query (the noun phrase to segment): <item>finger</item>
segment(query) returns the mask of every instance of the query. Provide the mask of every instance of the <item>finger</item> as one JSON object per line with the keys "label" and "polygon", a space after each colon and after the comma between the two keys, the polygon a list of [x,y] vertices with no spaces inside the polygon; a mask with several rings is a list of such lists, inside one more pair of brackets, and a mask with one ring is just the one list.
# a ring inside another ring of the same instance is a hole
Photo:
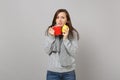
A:
{"label": "finger", "polygon": [[51,29],[52,28],[49,28],[49,32]]}
{"label": "finger", "polygon": [[65,32],[66,34],[68,31],[68,29],[66,29]]}
{"label": "finger", "polygon": [[64,35],[65,33],[66,32],[61,33]]}
{"label": "finger", "polygon": [[51,28],[49,28],[49,31],[53,31],[53,29]]}

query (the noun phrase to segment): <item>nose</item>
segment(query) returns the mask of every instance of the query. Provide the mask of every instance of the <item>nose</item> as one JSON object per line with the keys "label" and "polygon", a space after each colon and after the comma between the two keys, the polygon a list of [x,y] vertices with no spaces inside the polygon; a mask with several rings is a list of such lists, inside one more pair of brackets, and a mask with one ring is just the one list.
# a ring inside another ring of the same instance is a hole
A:
{"label": "nose", "polygon": [[61,22],[61,18],[59,18],[59,22]]}

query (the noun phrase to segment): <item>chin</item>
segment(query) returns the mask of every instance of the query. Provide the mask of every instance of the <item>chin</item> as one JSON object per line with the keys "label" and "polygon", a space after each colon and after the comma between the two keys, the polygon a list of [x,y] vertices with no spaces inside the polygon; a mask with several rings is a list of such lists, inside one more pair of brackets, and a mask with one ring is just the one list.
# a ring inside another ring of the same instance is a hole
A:
{"label": "chin", "polygon": [[65,24],[60,25],[63,26]]}

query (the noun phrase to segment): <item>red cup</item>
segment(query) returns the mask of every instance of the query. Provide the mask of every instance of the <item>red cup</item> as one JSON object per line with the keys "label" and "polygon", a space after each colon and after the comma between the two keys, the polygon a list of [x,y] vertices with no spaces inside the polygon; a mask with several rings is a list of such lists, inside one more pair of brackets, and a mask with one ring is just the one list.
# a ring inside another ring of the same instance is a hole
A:
{"label": "red cup", "polygon": [[58,36],[62,34],[62,27],[60,26],[55,26],[53,27],[54,33],[55,34],[53,35]]}

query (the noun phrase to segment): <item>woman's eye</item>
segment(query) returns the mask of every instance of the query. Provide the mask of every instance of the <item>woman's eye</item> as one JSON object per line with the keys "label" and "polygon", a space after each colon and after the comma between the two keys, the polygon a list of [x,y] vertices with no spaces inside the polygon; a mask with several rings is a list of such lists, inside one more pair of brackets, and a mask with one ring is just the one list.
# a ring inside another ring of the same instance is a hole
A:
{"label": "woman's eye", "polygon": [[64,19],[64,17],[60,17],[63,19]]}
{"label": "woman's eye", "polygon": [[59,17],[56,18],[59,19]]}
{"label": "woman's eye", "polygon": [[59,19],[65,19],[65,17],[61,16],[60,18],[59,16],[55,18],[57,19],[61,18]]}

